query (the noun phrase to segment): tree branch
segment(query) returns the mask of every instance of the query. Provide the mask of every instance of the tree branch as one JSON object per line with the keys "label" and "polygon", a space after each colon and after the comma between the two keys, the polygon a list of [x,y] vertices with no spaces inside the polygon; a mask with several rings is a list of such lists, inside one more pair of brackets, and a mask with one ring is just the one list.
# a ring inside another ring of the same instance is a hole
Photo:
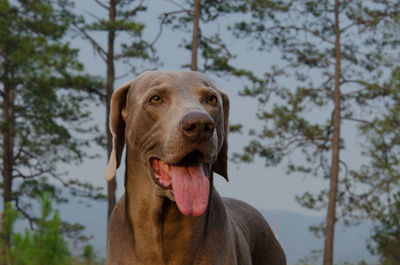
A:
{"label": "tree branch", "polygon": [[173,15],[181,13],[185,13],[192,14],[193,12],[193,10],[186,9],[182,9],[180,10],[172,11],[164,13],[161,15],[166,16]]}
{"label": "tree branch", "polygon": [[[385,148],[386,151],[388,148],[384,137],[380,130],[378,129],[374,123],[369,121],[355,118],[349,117],[341,117],[342,120],[347,120],[356,122],[366,124],[370,126],[376,131],[378,136],[381,140],[381,141]],[[388,158],[386,152],[383,152],[385,157],[384,158],[384,159],[387,163],[389,159]]]}
{"label": "tree branch", "polygon": [[30,229],[33,230],[34,230],[34,225],[35,221],[33,217],[31,217],[21,206],[20,208],[19,202],[19,198],[17,197],[12,199],[14,202],[15,200],[15,205],[18,211],[22,213],[27,220],[29,221]]}
{"label": "tree branch", "polygon": [[21,144],[18,150],[18,151],[14,157],[13,160],[16,161],[18,160],[23,152],[24,145],[22,144]]}
{"label": "tree branch", "polygon": [[280,145],[275,146],[275,148],[281,150],[285,150],[289,148],[292,144],[299,142],[305,142],[310,141],[314,143],[316,142],[314,141],[323,141],[325,144],[327,141],[331,141],[331,138],[327,137],[318,137],[311,139],[306,137],[304,138],[295,138],[291,140],[283,146],[278,146]]}
{"label": "tree branch", "polygon": [[339,163],[343,165],[345,168],[345,174],[344,178],[347,179],[349,170],[347,165],[344,161],[340,160],[339,159]]}
{"label": "tree branch", "polygon": [[184,6],[172,0],[166,0],[169,2],[180,8],[184,10],[186,8]]}
{"label": "tree branch", "polygon": [[98,21],[96,22],[102,22],[102,19],[94,14],[86,10],[84,12],[90,16],[91,17],[95,19],[96,20]]}
{"label": "tree branch", "polygon": [[221,49],[225,51],[228,56],[229,59],[232,59],[233,58],[232,54],[229,49],[228,49],[226,45],[219,43],[217,42],[219,41],[216,41],[210,38],[206,37],[203,35],[201,35],[201,38],[212,44],[214,44],[221,48]]}
{"label": "tree branch", "polygon": [[138,6],[127,13],[125,14],[124,18],[125,20],[132,16],[133,16],[140,10],[143,5],[144,0],[141,0]]}
{"label": "tree branch", "polygon": [[31,179],[35,178],[41,175],[51,172],[50,170],[45,170],[35,173],[33,173],[29,175],[23,174],[19,169],[15,168],[14,170],[18,173],[15,175],[13,175],[13,178]]}
{"label": "tree branch", "polygon": [[320,38],[322,40],[331,44],[335,44],[335,42],[321,35],[317,32],[306,28],[294,26],[276,26],[268,28],[265,30],[268,31],[278,29],[285,30],[289,29],[293,30],[302,31],[310,33],[316,37]]}
{"label": "tree branch", "polygon": [[121,75],[117,76],[115,76],[115,78],[116,80],[124,78],[130,75],[131,73],[132,75],[132,71],[127,71],[127,72]]}
{"label": "tree branch", "polygon": [[340,31],[342,33],[349,29],[350,28],[356,25],[366,25],[370,23],[374,23],[377,25],[386,18],[392,15],[393,15],[393,13],[397,15],[397,12],[391,12],[390,13],[389,8],[387,8],[381,12],[373,17],[373,19],[360,19],[356,20],[356,22],[350,24],[342,28]]}
{"label": "tree branch", "polygon": [[72,24],[75,28],[79,30],[84,37],[89,40],[89,41],[92,45],[94,49],[100,56],[105,63],[107,61],[106,56],[107,54],[105,50],[100,46],[98,42],[93,39],[85,30],[80,27],[75,23],[72,23]]}
{"label": "tree branch", "polygon": [[[91,192],[89,191],[96,192],[96,191],[94,188],[93,190],[84,183],[77,181],[74,182],[76,183],[69,183],[64,180],[59,176],[55,174],[50,173],[50,175],[60,182],[63,186],[67,188],[71,191],[75,193],[77,195],[83,197],[93,198],[93,194],[89,193]],[[100,193],[98,189],[97,188],[97,195],[95,192],[94,196],[95,197],[101,197],[104,195]]]}
{"label": "tree branch", "polygon": [[165,13],[164,13],[161,15],[162,17],[160,24],[159,30],[156,36],[152,42],[151,42],[149,46],[153,46],[158,40],[161,36],[163,29],[164,24],[166,19],[167,19],[169,15],[172,15],[181,13],[186,12],[186,13],[190,13],[193,11],[189,10],[183,9],[181,10],[173,11]]}
{"label": "tree branch", "polygon": [[97,4],[107,10],[109,9],[109,7],[101,2],[99,1],[101,0],[94,0]]}
{"label": "tree branch", "polygon": [[[342,84],[345,83],[355,83],[366,87],[369,86],[373,86],[376,88],[380,88],[378,89],[382,91],[386,94],[380,93],[380,95],[387,95],[387,88],[386,86],[382,86],[378,84],[374,83],[372,84],[367,82],[363,80],[359,80],[343,79]],[[362,89],[359,90],[343,94],[341,95],[343,96],[347,96],[358,93],[362,91]],[[389,83],[389,87],[393,83]]]}

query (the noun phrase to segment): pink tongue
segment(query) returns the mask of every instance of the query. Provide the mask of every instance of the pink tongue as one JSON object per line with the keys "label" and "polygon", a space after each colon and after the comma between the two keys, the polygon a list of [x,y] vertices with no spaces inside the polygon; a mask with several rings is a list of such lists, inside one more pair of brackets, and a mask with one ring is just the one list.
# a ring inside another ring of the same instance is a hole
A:
{"label": "pink tongue", "polygon": [[205,175],[202,167],[200,164],[197,166],[187,166],[189,167],[171,165],[172,181],[172,186],[176,203],[178,207],[182,214],[187,215],[199,216],[203,214],[207,207],[209,194],[209,181]]}

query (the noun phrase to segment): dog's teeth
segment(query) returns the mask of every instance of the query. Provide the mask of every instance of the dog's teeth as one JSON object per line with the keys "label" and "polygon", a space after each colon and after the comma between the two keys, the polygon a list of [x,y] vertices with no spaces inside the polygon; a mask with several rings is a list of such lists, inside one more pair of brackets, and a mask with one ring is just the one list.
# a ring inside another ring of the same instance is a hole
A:
{"label": "dog's teeth", "polygon": [[170,166],[168,164],[164,164],[166,165],[164,166],[167,172],[170,173]]}

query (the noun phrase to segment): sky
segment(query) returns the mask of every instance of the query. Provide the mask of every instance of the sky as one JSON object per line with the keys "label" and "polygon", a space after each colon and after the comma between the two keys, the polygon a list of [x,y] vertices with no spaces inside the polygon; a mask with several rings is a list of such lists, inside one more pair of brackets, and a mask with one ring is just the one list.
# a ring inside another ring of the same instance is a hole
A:
{"label": "sky", "polygon": [[[287,210],[307,215],[324,216],[326,212],[314,212],[301,207],[295,200],[295,196],[307,191],[315,193],[328,186],[327,181],[312,177],[306,177],[296,174],[286,175],[284,165],[273,167],[265,167],[263,161],[256,159],[254,163],[248,164],[229,164],[229,180],[228,184],[222,177],[214,177],[214,184],[221,195],[242,200],[259,209],[268,210]],[[245,84],[237,79],[233,80],[211,77],[214,82],[230,96],[230,122],[234,124],[241,123],[245,126],[242,135],[229,135],[229,145],[230,155],[234,152],[240,152],[249,139],[245,132],[249,129],[259,127],[260,123],[255,117],[258,105],[254,99],[244,98],[238,95],[239,91]],[[159,69],[178,71],[183,70],[180,65],[187,64],[190,60],[190,53],[177,46],[182,38],[191,36],[164,28],[164,32],[156,44],[157,54],[163,64]],[[237,55],[236,64],[260,73],[266,70],[267,67],[280,61],[276,54],[259,53],[249,49],[250,45],[247,40],[236,40],[228,37],[229,48]],[[103,176],[106,165],[106,151],[99,148],[94,150],[102,154],[102,158],[84,161],[83,165],[65,168],[73,176],[78,176],[94,184],[106,187],[106,183]],[[149,5],[149,11],[140,16],[140,20],[146,23],[144,38],[152,41],[159,31],[158,13],[177,9],[168,1],[162,0],[160,1],[146,1]],[[80,56],[85,65],[87,72],[100,75],[105,77],[106,70],[105,65],[87,42],[79,38],[75,38],[71,40],[73,46],[81,50]],[[77,1],[76,6],[78,10],[87,16],[106,17],[105,10],[98,7],[93,0]],[[99,124],[100,129],[104,127],[105,119],[105,110],[101,107],[93,107],[94,122]],[[124,168],[122,164],[117,174],[117,190],[118,198],[124,193],[123,181]],[[203,28],[203,31],[225,31],[225,27],[231,23],[228,19],[224,19],[211,28]],[[357,138],[355,131],[350,128],[344,127],[343,133],[349,137],[351,142]],[[116,88],[125,82],[131,80],[136,76],[132,74],[116,81]],[[116,76],[124,75],[126,71],[123,65],[116,65]],[[106,40],[105,35],[98,34],[94,37],[105,46]],[[358,146],[354,146],[353,151],[343,156],[355,157],[358,152]]]}

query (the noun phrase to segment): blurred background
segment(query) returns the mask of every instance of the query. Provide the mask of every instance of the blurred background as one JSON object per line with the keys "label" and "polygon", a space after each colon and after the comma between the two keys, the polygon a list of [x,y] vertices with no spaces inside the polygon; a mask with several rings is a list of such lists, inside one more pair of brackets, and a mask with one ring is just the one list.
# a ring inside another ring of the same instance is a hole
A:
{"label": "blurred background", "polygon": [[2,211],[0,257],[3,264],[103,264],[106,253],[107,219],[115,204],[124,192],[124,164],[120,167],[114,180],[107,183],[103,176],[111,146],[108,128],[109,101],[113,90],[146,70],[198,71],[204,73],[230,96],[229,183],[216,175],[214,184],[221,195],[245,201],[258,209],[266,218],[285,251],[289,264],[400,264],[400,67],[399,60],[400,22],[400,5],[399,1],[357,0],[313,0],[307,1],[285,0],[244,0],[222,1],[196,0],[91,0],[77,1],[55,0],[0,0],[0,51],[1,133]]}

